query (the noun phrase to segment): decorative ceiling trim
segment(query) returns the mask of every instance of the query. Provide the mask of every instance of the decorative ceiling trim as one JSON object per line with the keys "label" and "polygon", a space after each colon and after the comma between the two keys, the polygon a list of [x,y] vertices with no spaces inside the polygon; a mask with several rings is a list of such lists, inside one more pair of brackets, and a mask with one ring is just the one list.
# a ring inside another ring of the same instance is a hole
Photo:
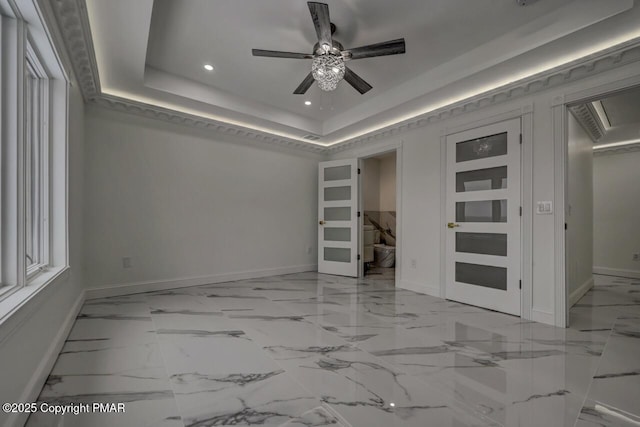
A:
{"label": "decorative ceiling trim", "polygon": [[295,140],[289,139],[243,127],[222,122],[161,107],[110,95],[103,94],[93,99],[92,103],[106,108],[131,114],[159,120],[175,124],[210,130],[227,135],[245,138],[274,146],[297,149],[314,153],[322,153],[326,152],[326,147]]}
{"label": "decorative ceiling trim", "polygon": [[596,142],[605,135],[606,132],[598,116],[590,102],[588,103],[580,104],[569,108],[572,114],[588,134],[593,142]]}
{"label": "decorative ceiling trim", "polygon": [[89,101],[101,95],[101,90],[97,64],[94,50],[85,0],[54,0],[50,2],[59,29],[62,35],[78,83],[85,101]]}
{"label": "decorative ceiling trim", "polygon": [[456,116],[482,108],[536,93],[556,87],[635,62],[640,61],[640,38],[629,41],[589,56],[537,74],[481,94],[410,119],[353,139],[328,147],[328,152],[332,153],[351,149],[368,142],[378,140],[439,121],[449,119]]}
{"label": "decorative ceiling trim", "polygon": [[632,144],[621,146],[605,148],[594,150],[594,156],[599,156],[616,154],[620,154],[640,151],[640,143],[635,143],[637,144]]}
{"label": "decorative ceiling trim", "polygon": [[509,84],[496,89],[424,114],[328,147],[319,146],[255,130],[131,100],[106,95],[101,92],[99,77],[85,0],[52,0],[55,19],[59,27],[84,98],[104,107],[175,123],[209,129],[218,132],[243,136],[281,147],[287,147],[317,153],[333,153],[350,149],[371,142],[379,140],[489,106],[515,99],[581,79],[640,60],[640,39],[634,39],[587,57]]}

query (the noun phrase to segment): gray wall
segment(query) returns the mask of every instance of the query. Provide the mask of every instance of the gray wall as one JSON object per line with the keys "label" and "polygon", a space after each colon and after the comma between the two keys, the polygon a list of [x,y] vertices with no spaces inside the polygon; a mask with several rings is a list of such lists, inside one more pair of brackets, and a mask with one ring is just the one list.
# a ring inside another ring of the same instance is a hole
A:
{"label": "gray wall", "polygon": [[567,178],[568,200],[566,221],[568,225],[566,236],[567,263],[566,267],[568,283],[570,305],[575,304],[593,285],[593,159],[593,142],[575,118],[569,113],[568,118],[568,165]]}
{"label": "gray wall", "polygon": [[594,158],[594,272],[598,273],[640,278],[640,261],[633,261],[632,254],[640,252],[640,151],[615,154],[598,155]]}
{"label": "gray wall", "polygon": [[[208,133],[187,127],[112,111],[97,107],[89,107],[86,116],[85,237],[87,282],[88,288],[108,288],[119,285],[143,285],[164,281],[213,280],[229,274],[284,271],[288,268],[314,269],[317,263],[317,158],[263,149],[244,140]],[[122,257],[131,257],[132,268],[123,268]]]}

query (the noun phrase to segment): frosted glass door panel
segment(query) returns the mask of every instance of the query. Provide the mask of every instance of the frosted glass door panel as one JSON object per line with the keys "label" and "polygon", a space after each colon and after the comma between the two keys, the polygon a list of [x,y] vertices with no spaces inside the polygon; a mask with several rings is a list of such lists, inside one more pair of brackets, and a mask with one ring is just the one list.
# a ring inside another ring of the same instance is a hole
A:
{"label": "frosted glass door panel", "polygon": [[507,222],[507,200],[488,200],[486,201],[478,201],[456,202],[456,222]]}
{"label": "frosted glass door panel", "polygon": [[456,162],[462,162],[497,156],[506,155],[507,153],[507,132],[462,142],[456,143]]}
{"label": "frosted glass door panel", "polygon": [[347,242],[351,241],[351,228],[340,228],[324,227],[324,237],[325,241],[342,241]]}
{"label": "frosted glass door panel", "polygon": [[327,261],[347,263],[351,263],[351,253],[350,249],[346,248],[340,248],[324,247],[324,260]]}
{"label": "frosted glass door panel", "polygon": [[349,221],[351,218],[351,207],[333,207],[331,208],[324,208],[324,221]]}
{"label": "frosted glass door panel", "polygon": [[507,290],[507,269],[502,267],[456,262],[455,271],[455,280],[459,282],[500,290]]}
{"label": "frosted glass door panel", "polygon": [[324,201],[347,201],[351,199],[351,186],[344,186],[342,187],[326,187],[324,190]]}
{"label": "frosted glass door panel", "polygon": [[472,253],[479,254],[499,256],[507,256],[507,235],[499,233],[479,233],[457,232],[456,235],[456,252]]}
{"label": "frosted glass door panel", "polygon": [[345,166],[328,167],[324,169],[324,180],[327,181],[343,180],[351,178],[351,165],[343,165]]}
{"label": "frosted glass door panel", "polygon": [[460,172],[456,173],[456,192],[486,191],[488,190],[503,189],[507,188],[507,166]]}

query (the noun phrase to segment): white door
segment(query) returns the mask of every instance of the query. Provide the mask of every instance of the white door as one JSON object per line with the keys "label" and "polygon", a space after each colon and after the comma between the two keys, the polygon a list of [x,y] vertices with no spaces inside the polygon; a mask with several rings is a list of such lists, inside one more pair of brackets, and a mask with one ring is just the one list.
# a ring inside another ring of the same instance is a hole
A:
{"label": "white door", "polygon": [[447,136],[447,180],[446,225],[447,229],[446,248],[446,298],[452,300],[520,316],[521,309],[520,288],[521,219],[520,148],[520,119],[515,119]]}
{"label": "white door", "polygon": [[318,257],[318,271],[322,273],[357,277],[358,271],[358,236],[357,232],[358,218],[358,174],[357,159],[320,162],[319,166]]}

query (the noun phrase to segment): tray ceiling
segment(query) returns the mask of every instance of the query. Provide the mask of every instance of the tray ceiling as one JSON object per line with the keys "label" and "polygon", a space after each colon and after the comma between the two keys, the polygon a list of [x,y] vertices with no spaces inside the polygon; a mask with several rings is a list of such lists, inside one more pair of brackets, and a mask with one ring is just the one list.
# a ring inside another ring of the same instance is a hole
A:
{"label": "tray ceiling", "polygon": [[[328,145],[369,132],[373,128],[402,120],[476,91],[493,88],[585,55],[640,35],[625,15],[639,14],[631,0],[539,0],[523,7],[510,0],[328,0],[332,20],[338,26],[334,37],[347,48],[404,37],[407,45],[407,54],[351,61],[348,65],[375,88],[362,96],[343,81],[335,92],[322,92],[314,85],[306,95],[292,95],[293,91],[310,70],[310,60],[265,58],[251,56],[251,48],[310,53],[315,42],[314,28],[305,2],[298,0],[135,0],[87,0],[87,8],[103,93],[177,110],[295,139],[312,133],[321,137],[315,144]],[[213,64],[214,72],[204,71],[203,64]],[[478,85],[471,90],[469,81]]]}

